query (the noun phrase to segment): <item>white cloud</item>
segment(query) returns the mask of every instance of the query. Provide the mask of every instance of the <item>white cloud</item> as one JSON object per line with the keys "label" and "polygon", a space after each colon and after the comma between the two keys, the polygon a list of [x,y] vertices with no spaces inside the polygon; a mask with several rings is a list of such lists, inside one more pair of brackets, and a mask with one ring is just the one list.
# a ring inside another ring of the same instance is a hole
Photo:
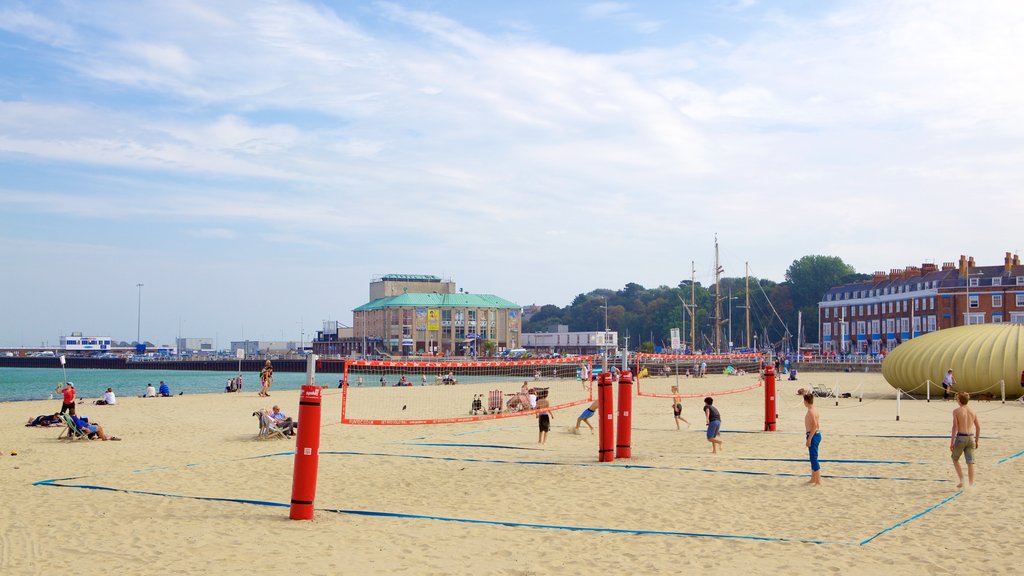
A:
{"label": "white cloud", "polygon": [[[720,231],[734,273],[747,258],[762,275],[772,276],[804,253],[834,253],[868,268],[886,268],[966,250],[1002,253],[1008,233],[991,223],[993,205],[1009,215],[1023,211],[1024,155],[1024,72],[1016,61],[1023,48],[1024,3],[850,2],[812,17],[740,1],[734,27],[681,33],[676,45],[638,41],[630,47],[594,53],[538,36],[545,27],[528,21],[516,37],[486,32],[449,13],[415,11],[397,4],[328,7],[284,0],[264,3],[90,3],[88,10],[5,9],[0,28],[58,48],[39,54],[41,72],[78,84],[80,91],[23,92],[22,101],[0,101],[0,158],[10,167],[56,167],[73,174],[64,182],[4,182],[0,204],[8,214],[56,214],[75,221],[168,222],[193,237],[229,241],[244,237],[264,251],[277,245],[299,245],[304,253],[348,248],[345,265],[357,271],[443,268],[520,301],[561,302],[596,285],[671,284],[688,275],[689,260],[709,261],[711,234]],[[631,3],[589,4],[579,15],[626,29],[650,21]],[[529,264],[530,276],[552,279],[538,285],[511,268],[480,266],[493,254]],[[599,279],[581,278],[567,270],[610,260],[636,263],[604,270]],[[952,205],[964,235],[926,234],[949,219]]]}

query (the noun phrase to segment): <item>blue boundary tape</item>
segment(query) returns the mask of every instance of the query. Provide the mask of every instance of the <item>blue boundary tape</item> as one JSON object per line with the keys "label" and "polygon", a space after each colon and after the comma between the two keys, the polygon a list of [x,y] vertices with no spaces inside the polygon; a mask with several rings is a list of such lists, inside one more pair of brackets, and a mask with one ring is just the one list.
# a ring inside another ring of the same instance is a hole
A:
{"label": "blue boundary tape", "polygon": [[[669,536],[742,540],[864,546],[880,536],[937,509],[963,493],[958,492],[944,500],[859,542],[851,542],[750,535],[735,535],[693,532],[575,526],[565,525],[550,525],[509,521],[486,520],[376,511],[318,508],[325,512],[363,516],[429,520],[473,524],[600,533]],[[47,479],[34,482],[31,486],[42,486],[87,489],[150,496],[217,502],[235,503],[273,507],[291,507],[287,503],[248,499],[185,495],[119,488],[90,484],[71,484],[65,482],[87,478],[86,476]],[[371,455],[463,461],[507,463],[503,461],[474,459],[350,452],[321,452],[321,454]],[[672,468],[636,465],[580,464],[564,464],[548,462],[506,462],[526,464],[595,466],[648,469],[668,469],[697,470],[699,469]],[[795,474],[733,471],[700,470],[705,471],[758,475],[799,476]],[[240,461],[267,458],[294,454],[294,452],[280,452],[238,459]],[[142,472],[172,469],[169,467],[158,467],[131,471]],[[1020,457],[1023,451],[1009,458]],[[203,465],[190,464],[185,467]]]}
{"label": "blue boundary tape", "polygon": [[[316,509],[324,512],[373,517],[427,520],[485,525],[585,532],[713,538],[743,540],[805,543],[816,544],[837,544],[854,545],[854,542],[849,542],[750,535],[740,535],[619,528],[590,527],[565,525],[551,525],[508,521],[475,519],[376,511],[323,508]],[[274,507],[291,507],[286,503],[247,499],[198,496],[163,493],[130,489],[125,489],[89,484],[73,484],[59,483],[63,480],[73,480],[78,478],[42,480],[32,484],[36,486],[44,486],[118,492],[130,494],[207,501],[236,503]]]}
{"label": "blue boundary tape", "polygon": [[[805,473],[764,472],[756,471],[729,470],[689,467],[674,467],[632,464],[582,463],[569,463],[525,460],[521,461],[510,460],[475,458],[465,458],[409,454],[400,454],[346,451],[324,451],[319,454],[385,457],[475,463],[531,465],[538,466],[570,466],[594,468],[608,468],[652,470],[682,471],[760,476],[795,477],[810,477]],[[859,475],[823,475],[822,478],[861,480],[885,480],[948,483],[949,479],[938,479],[903,477],[894,477]]]}
{"label": "blue boundary tape", "polygon": [[[930,464],[927,462],[897,461],[875,460],[828,459],[821,459],[820,462],[827,463],[862,464],[903,465],[919,465]],[[747,457],[738,457],[737,460],[748,461],[773,461],[796,462],[808,462],[807,458],[769,458]]]}
{"label": "blue boundary tape", "polygon": [[1002,459],[997,462],[996,464],[1001,464],[1022,456],[1024,456],[1024,451],[1021,451],[1017,453]]}
{"label": "blue boundary tape", "polygon": [[910,517],[884,529],[870,537],[861,541],[858,545],[863,546],[869,543],[876,538],[884,534],[908,523],[926,514],[935,510],[954,499],[962,494],[962,492],[958,492],[938,503]]}
{"label": "blue boundary tape", "polygon": [[540,451],[540,448],[533,448],[513,446],[489,444],[476,444],[454,443],[404,443],[404,445],[413,446],[451,447],[460,447],[483,448],[532,451]]}

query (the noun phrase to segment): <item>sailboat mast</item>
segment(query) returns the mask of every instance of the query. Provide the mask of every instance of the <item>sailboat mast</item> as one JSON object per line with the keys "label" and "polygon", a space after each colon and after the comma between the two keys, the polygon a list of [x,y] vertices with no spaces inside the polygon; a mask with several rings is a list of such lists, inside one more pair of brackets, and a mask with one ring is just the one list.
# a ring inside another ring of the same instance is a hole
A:
{"label": "sailboat mast", "polygon": [[745,308],[746,316],[746,348],[750,350],[751,346],[750,319],[749,279],[749,263],[745,261],[745,295],[746,297],[745,302],[746,310]]}
{"label": "sailboat mast", "polygon": [[715,341],[714,345],[716,354],[720,353],[721,329],[721,309],[720,280],[721,268],[719,264],[719,250],[716,233],[715,238],[715,327]]}
{"label": "sailboat mast", "polygon": [[691,305],[690,309],[691,313],[691,341],[696,351],[698,344],[695,337],[695,332],[696,323],[695,314],[696,310],[695,305],[695,266],[694,261],[691,260]]}

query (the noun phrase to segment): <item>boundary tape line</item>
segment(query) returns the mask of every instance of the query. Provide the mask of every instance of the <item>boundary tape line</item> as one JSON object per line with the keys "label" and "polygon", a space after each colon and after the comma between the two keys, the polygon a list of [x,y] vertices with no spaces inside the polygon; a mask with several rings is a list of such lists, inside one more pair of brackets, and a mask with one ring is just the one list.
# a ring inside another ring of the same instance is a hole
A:
{"label": "boundary tape line", "polygon": [[[960,491],[914,515],[886,528],[859,542],[851,542],[751,535],[736,535],[678,531],[665,531],[638,529],[594,527],[563,525],[550,525],[510,521],[488,520],[390,512],[323,508],[316,508],[324,512],[363,516],[438,521],[485,525],[582,532],[726,539],[758,541],[865,546],[877,538],[899,527],[907,524],[941,507],[961,495]],[[147,496],[154,496],[205,501],[235,503],[273,507],[290,507],[288,503],[249,499],[173,494],[111,487],[92,484],[70,484],[65,482],[89,477],[79,476],[41,480],[31,484],[35,486],[89,489]],[[234,461],[259,459],[294,454],[294,452],[280,452],[238,459]],[[324,452],[321,454],[338,454],[377,455],[372,453],[346,452]],[[612,467],[657,469],[659,467],[631,465],[611,466]],[[135,472],[170,469],[168,466],[131,471]],[[487,460],[439,458],[443,460],[478,461],[488,462]],[[798,476],[793,474],[761,473],[752,474],[763,475]],[[379,454],[385,456],[428,458],[432,457]],[[557,463],[521,462],[527,464],[559,465]],[[598,464],[575,464],[582,466],[610,466]],[[1009,458],[1020,457],[1023,451]],[[198,466],[203,464],[190,464],[189,466]]]}

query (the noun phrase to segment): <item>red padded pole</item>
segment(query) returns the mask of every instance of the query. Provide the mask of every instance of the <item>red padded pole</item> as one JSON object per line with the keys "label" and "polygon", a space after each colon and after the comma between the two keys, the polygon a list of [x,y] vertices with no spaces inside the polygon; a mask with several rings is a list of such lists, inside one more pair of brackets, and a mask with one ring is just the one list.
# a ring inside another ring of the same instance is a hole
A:
{"label": "red padded pole", "polygon": [[289,518],[293,520],[313,520],[317,478],[321,424],[321,388],[314,383],[315,355],[311,355],[307,360],[307,384],[302,386],[300,395],[298,427],[293,476],[293,483]]}
{"label": "red padded pole", "polygon": [[618,385],[617,441],[615,454],[616,458],[631,458],[631,414],[633,378],[631,372],[627,370],[621,373]]}
{"label": "red padded pole", "polygon": [[764,372],[765,382],[765,424],[764,431],[776,431],[776,383],[774,367],[769,363],[765,368]]}
{"label": "red padded pole", "polygon": [[603,372],[599,375],[598,384],[599,412],[600,417],[599,424],[599,462],[613,462],[615,457],[614,448],[614,435],[613,390],[612,392],[613,380],[611,372]]}

